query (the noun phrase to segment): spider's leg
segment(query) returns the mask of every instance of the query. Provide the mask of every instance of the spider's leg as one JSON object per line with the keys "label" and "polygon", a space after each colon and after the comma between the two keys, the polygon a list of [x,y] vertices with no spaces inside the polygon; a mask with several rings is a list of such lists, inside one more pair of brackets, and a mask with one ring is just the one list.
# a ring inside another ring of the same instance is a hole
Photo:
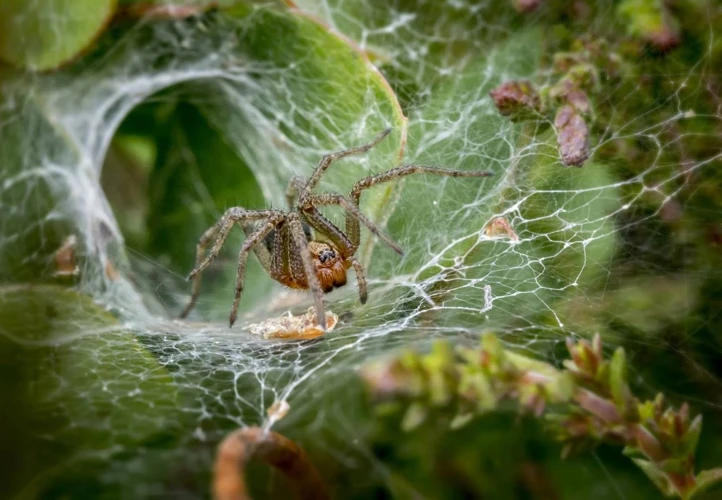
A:
{"label": "spider's leg", "polygon": [[[316,319],[319,326],[325,331],[326,329],[326,320],[323,303],[323,293],[316,275],[316,269],[310,252],[308,246],[308,241],[304,232],[302,223],[299,216],[294,213],[288,215],[288,222],[291,235],[296,248],[297,252],[288,252],[292,256],[299,256],[309,289],[313,292]],[[293,269],[298,263],[297,259],[293,259],[289,266]]]}
{"label": "spider's leg", "polygon": [[300,194],[302,199],[317,185],[325,171],[329,166],[333,162],[346,157],[367,152],[375,146],[391,133],[392,129],[388,128],[382,132],[375,138],[367,144],[346,150],[332,153],[325,155],[314,170],[311,176],[306,184]]}
{"label": "spider's leg", "polygon": [[[356,182],[350,194],[350,201],[357,207],[359,206],[360,196],[362,191],[376,185],[416,173],[424,173],[454,177],[486,177],[494,174],[488,171],[463,171],[412,164],[409,165],[399,166],[382,173],[366,177]],[[358,246],[360,243],[360,236],[358,220],[352,217],[346,219],[346,233],[351,241]]]}
{"label": "spider's leg", "polygon": [[[401,255],[405,254],[400,246],[392,240],[372,223],[370,220],[359,211],[358,207],[341,195],[335,194],[324,194],[316,195],[314,194],[307,199],[307,207],[303,207],[304,212],[310,207],[321,205],[338,205],[347,211],[347,218],[354,218],[363,224],[375,235],[395,251]],[[356,247],[357,249],[358,244],[354,244],[354,252]],[[349,238],[353,243],[353,239]]]}
{"label": "spider's leg", "polygon": [[[217,233],[229,223],[225,216],[203,233],[197,244],[196,251],[196,269],[200,264],[208,244]],[[185,318],[195,306],[200,293],[200,275],[196,275],[193,279],[191,299],[179,315],[180,318]]]}
{"label": "spider's leg", "polygon": [[359,292],[360,303],[365,304],[367,300],[368,296],[367,289],[367,284],[363,268],[358,260],[354,257],[350,257],[349,260],[350,260],[355,272],[358,284]]}
{"label": "spider's leg", "polygon": [[[189,275],[188,279],[193,281],[191,299],[187,305],[180,314],[180,318],[185,318],[194,307],[200,294],[200,274],[212,261],[218,254],[230,231],[235,223],[244,220],[256,220],[265,218],[284,213],[273,210],[269,210],[249,211],[239,207],[234,207],[227,210],[218,222],[206,231],[199,240],[196,251],[196,266]],[[203,260],[203,256],[207,246],[214,237],[215,241],[207,257]]]}
{"label": "spider's leg", "polygon": [[199,260],[205,247],[215,231],[217,231],[216,239],[209,253],[203,261],[198,264],[191,272],[188,277],[189,280],[193,279],[196,275],[204,270],[217,256],[230,231],[235,223],[246,220],[258,220],[280,215],[285,213],[275,210],[261,210],[249,211],[236,206],[227,210],[219,222],[202,236],[197,248],[197,261]]}
{"label": "spider's leg", "polygon": [[268,218],[266,222],[254,232],[244,241],[238,256],[238,261],[235,292],[235,296],[229,319],[229,327],[232,327],[235,322],[240,301],[243,290],[244,278],[248,255],[252,248],[258,244],[262,244],[263,240],[280,222],[284,220],[285,215],[276,215]]}
{"label": "spider's leg", "polygon": [[326,218],[313,206],[312,206],[300,212],[301,217],[320,234],[326,237],[340,252],[344,259],[351,256],[355,253],[356,248],[345,234],[334,224]]}
{"label": "spider's leg", "polygon": [[295,204],[296,198],[300,192],[304,189],[305,181],[304,177],[297,176],[293,176],[289,182],[285,195],[289,211],[295,209]]}
{"label": "spider's leg", "polygon": [[363,269],[359,261],[353,255],[358,247],[353,245],[346,235],[331,222],[327,219],[314,207],[308,210],[301,212],[301,216],[319,233],[327,237],[336,247],[341,253],[344,259],[350,262],[354,268],[356,275],[359,288],[360,301],[363,305],[367,299],[367,285]]}
{"label": "spider's leg", "polygon": [[[267,245],[265,240],[270,237],[267,235],[261,243],[253,247],[253,250],[256,255],[258,260],[262,266],[267,272],[271,272],[272,259],[271,250]],[[240,224],[247,238],[254,234],[257,228],[250,222],[247,221]]]}

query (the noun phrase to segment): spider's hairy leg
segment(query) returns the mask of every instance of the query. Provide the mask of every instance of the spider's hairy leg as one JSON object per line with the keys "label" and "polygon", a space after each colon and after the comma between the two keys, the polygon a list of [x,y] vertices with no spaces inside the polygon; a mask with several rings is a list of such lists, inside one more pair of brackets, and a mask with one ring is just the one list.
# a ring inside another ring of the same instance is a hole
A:
{"label": "spider's hairy leg", "polygon": [[[305,207],[300,207],[305,213],[306,207],[312,207],[319,205],[340,205],[347,213],[347,218],[354,218],[363,224],[375,235],[400,255],[404,255],[403,249],[379,229],[364,215],[360,212],[357,206],[353,204],[342,195],[327,193],[328,194],[311,195],[307,198]],[[354,251],[358,247],[358,243],[354,243]]]}
{"label": "spider's hairy leg", "polygon": [[326,169],[335,161],[350,156],[367,152],[375,146],[391,133],[392,128],[387,128],[370,142],[364,145],[349,149],[328,154],[323,157],[313,172],[311,176],[301,192],[301,199],[317,185]]}
{"label": "spider's hairy leg", "polygon": [[307,282],[308,286],[312,293],[314,298],[314,306],[317,323],[325,332],[326,329],[326,320],[323,302],[323,294],[320,284],[316,275],[316,270],[308,245],[308,241],[304,232],[302,223],[300,218],[297,213],[292,213],[287,216],[290,231],[297,250],[300,255],[300,259]]}
{"label": "spider's hairy leg", "polygon": [[364,190],[379,184],[416,173],[423,173],[453,177],[485,177],[492,176],[494,172],[486,171],[467,171],[455,170],[414,164],[410,164],[393,168],[385,172],[367,177],[357,181],[352,189],[350,197],[357,205],[360,198],[360,194]]}
{"label": "spider's hairy leg", "polygon": [[[212,261],[216,257],[232,228],[235,223],[246,220],[257,220],[271,217],[284,213],[276,210],[267,210],[249,211],[239,207],[232,207],[226,211],[219,221],[203,233],[197,245],[196,252],[196,267],[192,270],[187,279],[193,281],[191,299],[187,305],[180,314],[180,318],[185,318],[194,307],[200,294],[200,274]],[[207,246],[214,237],[215,241],[207,257],[203,259],[204,254]]]}
{"label": "spider's hairy leg", "polygon": [[[253,250],[259,262],[266,271],[270,273],[270,270],[272,262],[272,257],[269,248],[264,244],[260,244],[253,247]],[[241,224],[244,232],[247,238],[254,234],[256,230],[256,226],[250,222],[246,221]]]}
{"label": "spider's hairy leg", "polygon": [[284,214],[284,212],[273,210],[259,210],[249,211],[239,207],[234,207],[227,210],[219,222],[204,233],[197,246],[197,262],[201,258],[207,244],[214,235],[217,234],[216,239],[209,253],[205,259],[192,270],[187,279],[192,280],[196,275],[204,270],[217,256],[230,231],[235,223],[246,220],[258,220],[280,215]]}
{"label": "spider's hairy leg", "polygon": [[281,222],[285,219],[285,215],[276,215],[268,218],[266,222],[247,237],[243,244],[239,253],[236,280],[234,300],[229,319],[229,327],[232,327],[236,320],[238,308],[243,290],[245,272],[248,255],[253,247],[261,243],[266,236]]}
{"label": "spider's hairy leg", "polygon": [[358,283],[360,304],[365,304],[367,300],[368,296],[367,288],[367,284],[363,268],[360,263],[354,256],[349,259],[354,269]]}
{"label": "spider's hairy leg", "polygon": [[[387,182],[416,173],[422,173],[454,177],[487,177],[494,174],[489,171],[462,171],[414,164],[410,164],[393,168],[384,172],[364,178],[356,182],[351,191],[350,196],[350,201],[357,207],[359,206],[360,198],[362,191],[379,184]],[[358,220],[352,217],[347,217],[346,222],[346,233],[350,240],[357,246],[360,244],[360,236]]]}
{"label": "spider's hairy leg", "polygon": [[303,190],[305,183],[305,178],[298,176],[293,176],[289,182],[285,195],[289,211],[295,209],[295,203],[297,195]]}
{"label": "spider's hairy leg", "polygon": [[326,237],[339,251],[344,258],[346,258],[353,255],[356,249],[346,235],[334,224],[325,217],[313,206],[309,206],[300,212],[301,217],[320,234]]}

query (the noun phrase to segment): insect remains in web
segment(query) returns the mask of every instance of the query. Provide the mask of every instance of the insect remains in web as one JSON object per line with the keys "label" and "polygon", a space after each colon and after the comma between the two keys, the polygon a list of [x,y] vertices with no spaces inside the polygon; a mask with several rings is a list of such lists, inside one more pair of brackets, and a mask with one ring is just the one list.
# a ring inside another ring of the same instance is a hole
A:
{"label": "insect remains in web", "polygon": [[[314,189],[332,163],[342,158],[367,152],[389,135],[392,129],[387,129],[365,145],[328,154],[323,157],[308,179],[295,176],[290,181],[286,194],[288,210],[248,210],[242,207],[233,207],[227,210],[221,218],[201,236],[196,248],[196,265],[187,279],[193,281],[190,301],[179,316],[184,319],[196,304],[200,293],[201,274],[218,255],[232,228],[238,223],[247,235],[239,253],[236,277],[235,295],[229,318],[230,327],[234,324],[244,288],[245,269],[249,253],[253,251],[264,268],[275,281],[294,289],[309,290],[313,293],[315,318],[320,329],[326,332],[327,324],[323,301],[324,294],[346,284],[348,270],[353,267],[357,280],[361,305],[366,303],[368,295],[364,269],[355,255],[360,245],[360,225],[366,226],[373,234],[399,254],[404,255],[401,247],[385,234],[359,210],[360,193],[369,188],[412,174],[421,173],[457,177],[486,177],[493,174],[487,171],[463,171],[413,164],[402,165],[357,181],[347,197],[337,193],[315,193]],[[343,231],[321,214],[319,207],[338,205],[345,211],[345,228]],[[210,250],[205,256],[206,248],[212,243]]]}
{"label": "insect remains in web", "polygon": [[260,323],[248,325],[248,331],[265,339],[279,339],[308,340],[316,338],[333,329],[339,321],[339,317],[335,314],[331,312],[326,312],[326,330],[321,329],[316,318],[316,316],[313,306],[305,314],[294,316],[289,312],[281,317],[268,319]]}

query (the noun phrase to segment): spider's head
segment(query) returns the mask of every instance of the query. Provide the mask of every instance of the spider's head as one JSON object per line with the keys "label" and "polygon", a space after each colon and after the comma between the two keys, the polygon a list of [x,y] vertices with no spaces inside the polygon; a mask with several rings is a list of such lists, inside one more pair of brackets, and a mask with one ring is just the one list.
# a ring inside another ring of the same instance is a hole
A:
{"label": "spider's head", "polygon": [[309,248],[316,267],[316,274],[322,289],[326,294],[336,288],[346,284],[347,279],[346,275],[348,266],[347,266],[338,249],[329,244],[314,241],[309,243]]}

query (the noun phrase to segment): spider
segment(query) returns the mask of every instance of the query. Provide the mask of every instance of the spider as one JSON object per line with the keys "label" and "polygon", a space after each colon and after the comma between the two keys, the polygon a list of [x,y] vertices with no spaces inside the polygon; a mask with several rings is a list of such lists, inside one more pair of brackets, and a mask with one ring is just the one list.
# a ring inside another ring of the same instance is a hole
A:
{"label": "spider", "polygon": [[[339,159],[367,152],[389,135],[392,129],[386,129],[368,144],[325,155],[307,180],[297,176],[292,177],[286,192],[288,211],[276,210],[247,210],[241,207],[230,207],[220,219],[200,237],[196,251],[196,265],[187,278],[193,282],[191,298],[180,317],[185,318],[195,305],[200,294],[200,275],[217,256],[232,228],[238,223],[247,235],[239,253],[236,277],[235,295],[229,319],[229,326],[234,325],[244,286],[244,276],[249,252],[253,250],[263,267],[274,280],[291,288],[309,290],[313,293],[316,320],[322,329],[326,331],[326,318],[323,306],[323,295],[347,283],[347,270],[353,267],[357,279],[361,305],[367,302],[367,284],[363,268],[355,256],[360,244],[360,223],[364,226],[401,256],[404,251],[359,211],[359,202],[362,191],[376,185],[415,173],[424,173],[456,177],[485,177],[493,174],[486,171],[462,171],[412,164],[395,167],[385,172],[363,178],[355,183],[348,197],[333,193],[318,194],[313,191],[330,165]],[[321,214],[318,207],[338,205],[346,212],[344,232]],[[203,258],[210,241],[213,241],[209,254]],[[312,229],[322,238],[313,238]]]}

